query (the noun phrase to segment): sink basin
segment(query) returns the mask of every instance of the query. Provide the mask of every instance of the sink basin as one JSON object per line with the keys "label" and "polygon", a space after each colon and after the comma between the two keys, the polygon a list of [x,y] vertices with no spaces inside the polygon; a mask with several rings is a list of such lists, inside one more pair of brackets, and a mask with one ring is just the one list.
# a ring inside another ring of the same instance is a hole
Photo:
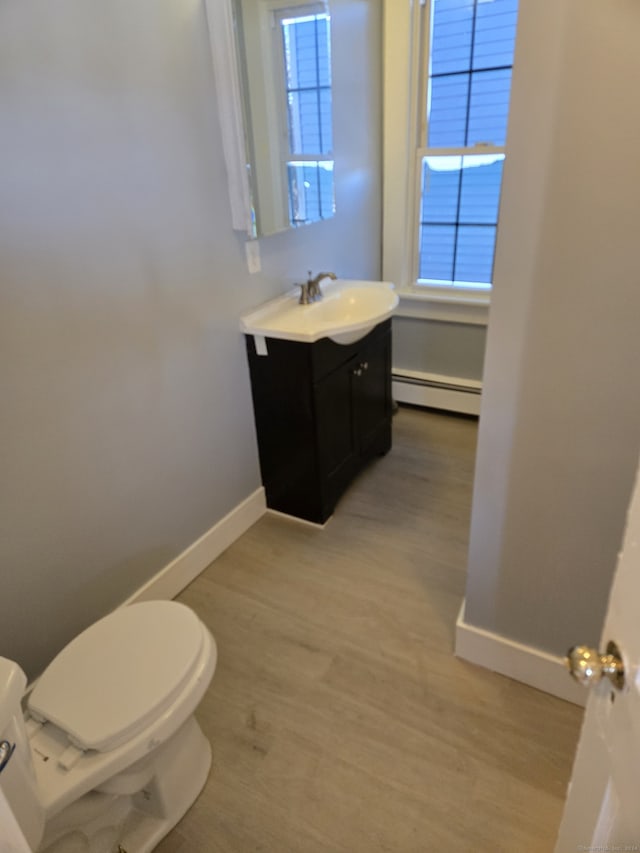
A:
{"label": "sink basin", "polygon": [[307,305],[299,305],[299,289],[293,290],[283,296],[270,301],[241,318],[241,330],[247,334],[305,342],[313,342],[326,336],[338,344],[351,344],[363,337],[380,322],[390,317],[399,300],[392,283],[386,282],[339,279],[333,282],[325,279],[321,286],[324,299]]}

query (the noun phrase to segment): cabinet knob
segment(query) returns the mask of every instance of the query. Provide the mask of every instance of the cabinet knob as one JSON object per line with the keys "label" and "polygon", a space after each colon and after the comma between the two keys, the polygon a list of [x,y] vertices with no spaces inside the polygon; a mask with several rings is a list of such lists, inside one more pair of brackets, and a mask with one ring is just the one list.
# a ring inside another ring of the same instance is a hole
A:
{"label": "cabinet knob", "polygon": [[363,371],[362,370],[361,368],[354,368],[352,372],[353,372],[353,375],[357,376],[361,376]]}
{"label": "cabinet knob", "polygon": [[366,371],[368,368],[368,362],[364,361],[366,362],[362,362],[360,365],[361,370]]}

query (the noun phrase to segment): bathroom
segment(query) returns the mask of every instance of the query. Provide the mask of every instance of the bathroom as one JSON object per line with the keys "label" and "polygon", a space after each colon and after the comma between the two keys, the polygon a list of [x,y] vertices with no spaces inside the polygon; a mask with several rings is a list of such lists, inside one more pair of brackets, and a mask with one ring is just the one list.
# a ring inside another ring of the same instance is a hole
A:
{"label": "bathroom", "polygon": [[[233,229],[208,28],[203,0],[118,0],[95,7],[75,0],[9,2],[0,7],[0,218],[2,425],[2,655],[19,662],[31,679],[79,632],[150,585],[152,597],[171,598],[262,516],[261,481],[241,315],[305,278],[307,271],[334,270],[341,278],[394,281],[400,247],[394,243],[393,192],[403,181],[390,172],[383,144],[391,151],[401,99],[385,102],[385,88],[408,69],[406,53],[392,46],[403,37],[404,3],[373,0],[331,0],[336,215],[324,222],[259,239],[261,272],[248,273],[245,235]],[[484,382],[476,492],[481,495],[471,535],[466,623],[557,656],[575,642],[597,643],[635,469],[640,423],[636,375],[640,297],[635,283],[638,164],[634,158],[637,117],[621,112],[630,95],[607,98],[608,85],[622,86],[623,64],[610,67],[594,47],[606,4],[521,0],[522,63],[521,100],[513,102],[510,144],[520,169],[505,180],[505,233],[500,265],[509,284],[495,298],[483,376],[485,325],[468,311],[404,300],[394,323],[394,369]],[[614,150],[608,181],[579,179],[602,168],[598,155],[606,146]],[[430,849],[407,838],[397,851]],[[586,108],[595,97],[606,121]],[[234,849],[248,850],[249,830]],[[262,849],[285,850],[267,837]],[[251,797],[241,786],[226,796]],[[452,650],[457,612],[448,628]],[[574,592],[586,576],[589,589]]]}

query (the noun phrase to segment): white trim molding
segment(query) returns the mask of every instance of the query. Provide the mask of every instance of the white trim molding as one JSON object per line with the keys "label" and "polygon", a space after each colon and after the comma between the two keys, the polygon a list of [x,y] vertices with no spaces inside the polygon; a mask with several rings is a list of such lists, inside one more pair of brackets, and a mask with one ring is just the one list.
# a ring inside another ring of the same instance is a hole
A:
{"label": "white trim molding", "polygon": [[475,380],[392,367],[392,394],[396,402],[438,409],[465,414],[480,415],[482,382]]}
{"label": "white trim molding", "polygon": [[419,48],[419,33],[412,25],[415,13],[410,2],[399,3],[392,0],[383,0],[383,102],[384,106],[383,141],[383,260],[383,278],[394,282],[398,287],[405,286],[410,278],[410,245],[413,226],[410,220],[407,199],[411,189],[415,145],[411,142],[417,135],[412,123],[416,113],[411,107],[409,84],[414,70],[413,55]]}
{"label": "white trim molding", "polygon": [[583,707],[587,698],[586,691],[572,680],[562,658],[552,655],[537,648],[519,643],[506,637],[468,624],[465,620],[465,601],[463,601],[456,624],[455,656],[489,669],[564,700]]}
{"label": "white trim molding", "polygon": [[233,11],[231,0],[205,0],[205,5],[222,136],[224,158],[226,167],[233,229],[246,232],[250,239],[255,239],[256,233],[253,219],[252,202],[247,167],[248,160],[242,102],[242,92],[237,57]]}
{"label": "white trim molding", "polygon": [[469,325],[487,325],[489,317],[490,294],[485,291],[477,295],[473,295],[458,293],[452,288],[441,288],[439,292],[425,288],[425,292],[405,291],[399,291],[399,304],[394,312],[394,316],[431,320]]}
{"label": "white trim molding", "polygon": [[266,514],[286,520],[298,525],[302,525],[319,530],[324,530],[333,518],[333,514],[323,523],[318,523],[275,510],[268,508]]}
{"label": "white trim molding", "polygon": [[122,606],[148,600],[172,599],[187,586],[225,550],[254,524],[266,511],[264,487],[260,487],[232,510],[127,599]]}

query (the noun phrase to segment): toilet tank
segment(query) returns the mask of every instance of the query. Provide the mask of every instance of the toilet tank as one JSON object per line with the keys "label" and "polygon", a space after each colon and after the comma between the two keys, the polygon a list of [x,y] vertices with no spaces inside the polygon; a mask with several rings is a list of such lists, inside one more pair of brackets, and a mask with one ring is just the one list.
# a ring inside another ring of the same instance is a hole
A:
{"label": "toilet tank", "polygon": [[36,849],[42,838],[44,827],[44,813],[38,797],[36,778],[25,728],[21,702],[26,686],[26,676],[18,665],[0,656],[0,790],[25,838],[32,850]]}

